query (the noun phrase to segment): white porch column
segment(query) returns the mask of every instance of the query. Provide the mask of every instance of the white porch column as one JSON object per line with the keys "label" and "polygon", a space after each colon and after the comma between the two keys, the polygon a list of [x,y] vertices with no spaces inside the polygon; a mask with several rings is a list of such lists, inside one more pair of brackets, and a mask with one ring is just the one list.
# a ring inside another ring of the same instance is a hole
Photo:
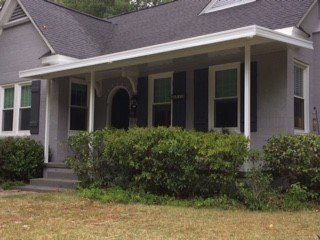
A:
{"label": "white porch column", "polygon": [[245,44],[245,71],[244,90],[244,134],[249,140],[251,136],[251,48],[250,44]]}
{"label": "white porch column", "polygon": [[93,132],[94,130],[94,120],[95,102],[95,73],[93,70],[90,75],[90,83],[89,100],[89,123],[88,130],[89,132]]}
{"label": "white porch column", "polygon": [[47,82],[47,86],[46,101],[46,106],[45,129],[45,134],[44,153],[44,157],[45,163],[48,163],[49,161],[49,147],[50,129],[50,114],[51,96],[51,85],[52,80],[48,78]]}

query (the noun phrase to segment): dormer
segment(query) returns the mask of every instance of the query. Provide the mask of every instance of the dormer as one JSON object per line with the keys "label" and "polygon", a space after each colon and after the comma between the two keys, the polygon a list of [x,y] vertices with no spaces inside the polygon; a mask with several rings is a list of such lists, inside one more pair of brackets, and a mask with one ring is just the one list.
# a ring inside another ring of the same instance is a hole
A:
{"label": "dormer", "polygon": [[212,0],[201,13],[202,14],[204,14],[218,11],[226,9],[235,7],[246,4],[251,3],[257,1],[255,0]]}

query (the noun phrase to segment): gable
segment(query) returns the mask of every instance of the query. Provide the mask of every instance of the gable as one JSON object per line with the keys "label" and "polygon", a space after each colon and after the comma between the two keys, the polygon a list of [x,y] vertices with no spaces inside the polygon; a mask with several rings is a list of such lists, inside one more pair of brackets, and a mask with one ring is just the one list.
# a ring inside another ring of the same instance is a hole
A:
{"label": "gable", "polygon": [[212,0],[202,12],[202,14],[207,13],[213,12],[229,8],[235,7],[246,4],[251,3],[257,1],[255,0]]}
{"label": "gable", "polygon": [[12,13],[10,18],[9,21],[10,22],[23,18],[27,17],[26,13],[23,10],[19,4],[18,4]]}

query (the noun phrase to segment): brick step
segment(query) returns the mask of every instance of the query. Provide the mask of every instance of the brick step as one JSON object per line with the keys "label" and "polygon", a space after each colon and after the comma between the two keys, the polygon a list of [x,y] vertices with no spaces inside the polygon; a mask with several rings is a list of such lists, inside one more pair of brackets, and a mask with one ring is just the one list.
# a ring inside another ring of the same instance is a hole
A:
{"label": "brick step", "polygon": [[37,179],[32,179],[30,180],[30,184],[31,186],[46,187],[56,188],[69,189],[76,189],[79,183],[79,181],[75,180],[57,179],[44,178],[41,178]]}
{"label": "brick step", "polygon": [[51,179],[56,179],[73,180],[78,180],[78,178],[71,169],[57,169],[49,168],[51,169],[46,169],[45,172],[44,178]]}

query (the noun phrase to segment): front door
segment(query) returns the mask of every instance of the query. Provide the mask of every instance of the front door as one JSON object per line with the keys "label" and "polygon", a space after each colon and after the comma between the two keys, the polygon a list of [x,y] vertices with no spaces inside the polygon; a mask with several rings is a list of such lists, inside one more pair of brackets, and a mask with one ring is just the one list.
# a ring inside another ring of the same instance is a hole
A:
{"label": "front door", "polygon": [[128,92],[124,89],[119,89],[115,94],[112,101],[111,122],[111,127],[119,129],[128,129],[129,127],[129,100],[129,96]]}

